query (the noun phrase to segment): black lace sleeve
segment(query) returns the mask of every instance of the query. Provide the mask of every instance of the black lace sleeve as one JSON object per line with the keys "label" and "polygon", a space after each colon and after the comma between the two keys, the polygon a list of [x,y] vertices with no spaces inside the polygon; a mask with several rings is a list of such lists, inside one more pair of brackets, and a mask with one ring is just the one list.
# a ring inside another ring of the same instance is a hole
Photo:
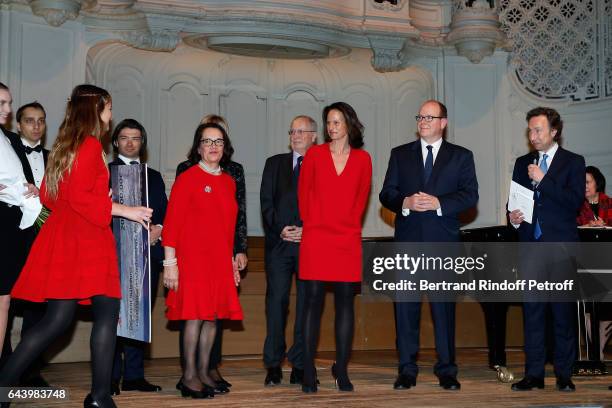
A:
{"label": "black lace sleeve", "polygon": [[246,192],[245,177],[243,167],[241,164],[232,161],[226,166],[225,171],[236,181],[236,198],[238,206],[238,213],[235,231],[234,254],[247,252],[247,228],[246,205]]}

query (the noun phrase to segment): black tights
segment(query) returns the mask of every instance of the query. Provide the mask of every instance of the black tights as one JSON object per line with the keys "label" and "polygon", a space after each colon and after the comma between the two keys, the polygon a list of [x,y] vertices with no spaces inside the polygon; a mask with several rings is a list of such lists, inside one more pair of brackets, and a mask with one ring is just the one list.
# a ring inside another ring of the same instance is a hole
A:
{"label": "black tights", "polygon": [[[45,351],[58,336],[65,332],[73,321],[77,305],[77,300],[49,300],[46,312],[42,320],[28,331],[8,360],[0,373],[0,386],[16,386],[22,374],[41,353]],[[93,296],[92,301],[94,321],[90,341],[92,369],[92,384],[91,393],[93,398],[104,406],[114,407],[110,394],[110,385],[119,309],[119,299],[102,296]]]}
{"label": "black tights", "polygon": [[[354,332],[354,297],[358,283],[351,282],[331,282],[334,290],[335,312],[336,369],[336,373],[339,379],[348,379],[347,368],[351,351]],[[325,294],[325,281],[304,280],[305,287],[304,336],[304,385],[314,386],[316,382],[316,371],[314,362],[320,330],[322,310]]]}
{"label": "black tights", "polygon": [[183,337],[184,365],[183,368],[183,382],[189,389],[200,390],[202,383],[215,388],[215,383],[208,373],[211,351],[215,338],[217,326],[216,321],[188,320],[184,324]]}

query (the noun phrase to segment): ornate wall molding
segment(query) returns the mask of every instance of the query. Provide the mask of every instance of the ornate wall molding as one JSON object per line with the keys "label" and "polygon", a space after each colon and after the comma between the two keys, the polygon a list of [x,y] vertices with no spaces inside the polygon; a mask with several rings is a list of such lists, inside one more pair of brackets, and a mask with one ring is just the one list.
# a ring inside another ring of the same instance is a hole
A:
{"label": "ornate wall molding", "polygon": [[512,43],[511,62],[514,78],[513,82],[536,98],[562,102],[582,101],[612,97],[612,13],[610,0],[583,0],[579,1],[559,0],[501,0],[499,8],[504,30]]}

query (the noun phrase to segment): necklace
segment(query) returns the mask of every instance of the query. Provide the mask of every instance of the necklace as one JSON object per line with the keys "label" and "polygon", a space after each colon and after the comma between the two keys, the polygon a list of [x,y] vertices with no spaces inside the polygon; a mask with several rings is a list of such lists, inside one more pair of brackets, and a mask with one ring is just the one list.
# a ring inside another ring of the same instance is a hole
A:
{"label": "necklace", "polygon": [[205,161],[200,160],[198,164],[199,164],[202,169],[208,173],[215,175],[222,173],[220,172],[222,171],[220,166],[219,166],[215,168],[214,169],[207,166],[204,162]]}

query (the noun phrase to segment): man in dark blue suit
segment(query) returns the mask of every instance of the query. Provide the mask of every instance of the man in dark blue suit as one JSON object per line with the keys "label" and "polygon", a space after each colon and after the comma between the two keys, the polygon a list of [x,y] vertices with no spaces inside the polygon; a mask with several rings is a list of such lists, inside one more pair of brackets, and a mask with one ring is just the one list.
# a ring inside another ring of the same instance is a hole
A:
{"label": "man in dark blue suit", "polygon": [[[396,147],[392,150],[384,183],[379,199],[384,206],[395,213],[395,242],[456,242],[460,240],[458,214],[476,205],[478,198],[478,186],[472,152],[462,147],[446,142],[443,137],[447,124],[447,109],[440,101],[431,100],[425,102],[416,116],[419,140]],[[394,384],[394,389],[408,389],[415,385],[418,372],[416,360],[419,347],[419,330],[421,310],[421,301],[409,302],[397,302],[395,306],[396,317],[397,345],[400,360],[397,379]],[[449,390],[460,390],[460,384],[457,380],[457,367],[455,361],[455,302],[434,302],[430,300],[438,359],[434,367],[440,386]]]}
{"label": "man in dark blue suit", "polygon": [[[161,387],[150,383],[144,378],[144,352],[145,344],[134,340],[118,337],[113,370],[112,385],[112,391],[115,396],[119,394],[119,382],[121,378],[123,368],[123,381],[121,390],[151,392],[161,391]],[[150,229],[151,283],[151,308],[156,298],[160,271],[162,270],[163,250],[160,240],[162,227],[167,205],[167,199],[164,182],[160,173],[152,168],[147,167],[149,207],[153,209],[153,215]],[[140,164],[141,158],[145,153],[147,137],[144,127],[134,119],[125,119],[116,126],[112,136],[112,144],[118,156],[110,165],[121,165]]]}
{"label": "man in dark blue suit", "polygon": [[[534,209],[532,223],[525,222],[522,214],[518,209],[509,213],[509,221],[516,228],[521,242],[575,242],[579,240],[576,224],[576,216],[584,200],[585,188],[585,162],[583,157],[562,148],[558,143],[562,133],[563,123],[558,112],[550,108],[535,108],[527,113],[529,140],[535,151],[518,158],[515,163],[512,180],[534,191]],[[525,377],[519,382],[512,385],[512,390],[523,391],[538,388],[544,388],[546,308],[550,305],[553,320],[555,344],[554,351],[554,363],[558,389],[562,391],[574,391],[575,387],[571,380],[572,368],[576,355],[576,340],[574,328],[573,304],[569,302],[538,302],[524,302],[523,308],[526,363],[525,364]],[[531,251],[535,256],[528,256],[529,263],[522,263],[539,277],[551,273],[558,275],[560,262],[554,254],[543,254],[543,248],[536,245],[530,245]],[[568,258],[564,263],[571,268],[571,262]]]}

